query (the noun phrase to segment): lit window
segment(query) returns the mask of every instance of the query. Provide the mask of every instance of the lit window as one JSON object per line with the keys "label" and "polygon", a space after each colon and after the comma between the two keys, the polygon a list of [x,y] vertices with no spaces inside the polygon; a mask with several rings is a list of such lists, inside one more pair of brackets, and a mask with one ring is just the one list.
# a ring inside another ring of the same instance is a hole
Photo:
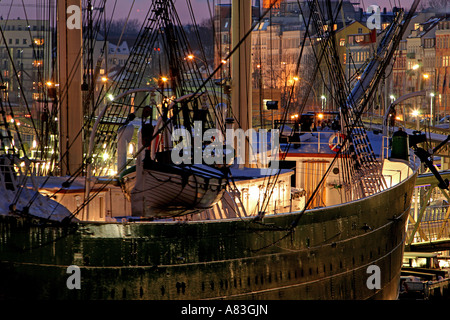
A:
{"label": "lit window", "polygon": [[33,40],[34,44],[40,46],[44,44],[44,39],[42,38],[34,38]]}
{"label": "lit window", "polygon": [[358,43],[364,41],[364,36],[360,35],[356,36],[355,37],[355,41]]}

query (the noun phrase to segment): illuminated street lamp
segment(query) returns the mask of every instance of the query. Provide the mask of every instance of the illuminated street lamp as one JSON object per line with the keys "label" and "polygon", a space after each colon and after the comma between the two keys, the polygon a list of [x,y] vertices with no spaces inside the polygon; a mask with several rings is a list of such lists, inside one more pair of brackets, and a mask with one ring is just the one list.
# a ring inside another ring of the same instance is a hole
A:
{"label": "illuminated street lamp", "polygon": [[324,102],[326,105],[326,96],[324,95],[321,96],[322,104],[322,111],[324,111]]}
{"label": "illuminated street lamp", "polygon": [[206,65],[204,66],[207,66],[207,62],[204,60],[195,56],[196,55],[190,54],[186,56],[185,61],[186,59],[191,61],[196,60],[200,61]]}
{"label": "illuminated street lamp", "polygon": [[395,97],[392,93],[390,96],[391,101],[391,105],[395,100]]}

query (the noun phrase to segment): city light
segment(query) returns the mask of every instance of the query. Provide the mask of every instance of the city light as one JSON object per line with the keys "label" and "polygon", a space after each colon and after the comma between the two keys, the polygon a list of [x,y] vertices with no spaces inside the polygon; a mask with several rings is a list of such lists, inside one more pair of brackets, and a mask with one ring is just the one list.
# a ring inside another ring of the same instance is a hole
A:
{"label": "city light", "polygon": [[294,77],[293,78],[294,81],[298,81],[299,79],[300,78],[296,76]]}
{"label": "city light", "polygon": [[134,151],[134,147],[133,144],[130,143],[128,149],[128,153],[129,155],[133,155]]}
{"label": "city light", "polygon": [[326,102],[326,96],[324,95],[321,96],[322,103],[321,110],[324,111],[324,105]]}
{"label": "city light", "polygon": [[419,116],[420,113],[419,110],[416,109],[412,111],[412,116],[416,117]]}
{"label": "city light", "polygon": [[423,78],[425,79],[429,79],[429,74],[423,74]]}
{"label": "city light", "polygon": [[102,77],[101,79],[102,83],[103,81],[104,83],[108,81],[108,78],[106,77]]}
{"label": "city light", "polygon": [[416,64],[411,67],[413,68],[411,69],[416,70],[420,67],[419,64]]}

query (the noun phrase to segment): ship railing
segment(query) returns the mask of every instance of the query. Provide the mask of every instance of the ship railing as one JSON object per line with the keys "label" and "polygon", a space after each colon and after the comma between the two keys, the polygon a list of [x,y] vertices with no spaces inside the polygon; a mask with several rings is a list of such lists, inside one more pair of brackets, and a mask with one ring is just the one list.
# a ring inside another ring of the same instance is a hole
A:
{"label": "ship railing", "polygon": [[384,134],[382,139],[381,156],[381,160],[387,159],[389,158],[390,144],[390,137],[385,135]]}
{"label": "ship railing", "polygon": [[280,141],[280,143],[290,144],[290,151],[293,151],[296,146],[299,146],[303,148],[308,150],[308,152],[313,152],[317,151],[317,153],[321,153],[324,151],[330,152],[330,144],[329,139],[337,132],[329,130],[331,131],[302,131],[298,132],[300,135],[300,141],[295,141],[294,135],[285,135],[281,137],[287,141]]}
{"label": "ship railing", "polygon": [[301,205],[296,203],[296,200],[292,199],[288,199],[290,200],[277,200],[267,206],[265,214],[268,215],[273,215],[290,212],[294,211],[298,211],[304,208],[298,205]]}
{"label": "ship railing", "polygon": [[[52,165],[49,161],[24,158],[23,159],[15,156],[6,158],[0,166],[1,173],[2,173],[8,177],[7,183],[14,186],[14,190],[18,187],[26,186],[30,186],[37,191],[38,187],[36,177],[41,176],[48,176],[50,172],[54,169]],[[5,177],[1,178],[4,180]],[[4,184],[4,181],[1,182]]]}

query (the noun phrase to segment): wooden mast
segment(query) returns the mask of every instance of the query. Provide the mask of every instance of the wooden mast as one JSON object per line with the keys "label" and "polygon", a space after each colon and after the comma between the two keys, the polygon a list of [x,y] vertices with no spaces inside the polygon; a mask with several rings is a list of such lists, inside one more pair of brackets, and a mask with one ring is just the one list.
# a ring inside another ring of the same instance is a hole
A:
{"label": "wooden mast", "polygon": [[[252,127],[252,88],[251,84],[252,80],[251,71],[251,34],[243,42],[232,56],[231,65],[232,76],[231,81],[232,94],[231,103],[233,115],[236,120],[234,124],[234,129],[242,128],[245,132]],[[232,0],[232,47],[235,48],[252,26],[252,1],[246,0]],[[251,135],[246,139],[245,148],[245,167],[250,167],[249,160],[251,140]]]}
{"label": "wooden mast", "polygon": [[58,59],[60,112],[59,119],[60,139],[59,148],[61,163],[61,175],[72,175],[82,166],[83,158],[82,135],[81,131],[82,129],[83,115],[81,85],[82,83],[82,39],[81,0],[65,0],[63,1],[57,1],[57,17],[58,43],[57,47]]}

